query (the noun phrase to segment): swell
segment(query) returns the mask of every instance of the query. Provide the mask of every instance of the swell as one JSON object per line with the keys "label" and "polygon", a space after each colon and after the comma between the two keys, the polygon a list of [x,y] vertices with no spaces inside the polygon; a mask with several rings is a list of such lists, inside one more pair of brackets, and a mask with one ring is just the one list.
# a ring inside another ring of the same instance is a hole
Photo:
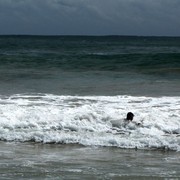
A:
{"label": "swell", "polygon": [[172,70],[179,75],[180,71],[180,65],[179,61],[180,57],[180,53],[141,53],[119,54],[72,54],[66,54],[37,52],[36,55],[33,53],[16,54],[6,55],[0,55],[0,66],[4,68],[4,67],[11,68],[32,68],[39,69],[43,68],[45,69],[52,68],[56,68],[67,71],[137,71],[148,72],[148,70],[154,71],[158,71],[163,69],[163,73],[168,72]]}
{"label": "swell", "polygon": [[57,69],[67,71],[113,71],[117,72],[126,71],[134,71],[144,73],[155,73],[159,71],[161,73],[171,72],[179,74],[180,62],[179,64],[180,54],[180,39],[175,37],[174,38],[156,37],[146,37],[112,36],[103,36],[99,37],[89,36],[0,36],[0,69],[12,69],[17,68],[22,70],[30,68],[33,69]]}

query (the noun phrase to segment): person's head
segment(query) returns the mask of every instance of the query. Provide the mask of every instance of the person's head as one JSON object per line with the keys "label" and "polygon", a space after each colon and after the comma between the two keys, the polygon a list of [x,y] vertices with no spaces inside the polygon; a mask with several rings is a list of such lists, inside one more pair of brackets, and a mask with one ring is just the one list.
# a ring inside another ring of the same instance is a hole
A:
{"label": "person's head", "polygon": [[131,112],[129,112],[128,111],[126,120],[128,120],[132,121],[134,116],[135,115]]}

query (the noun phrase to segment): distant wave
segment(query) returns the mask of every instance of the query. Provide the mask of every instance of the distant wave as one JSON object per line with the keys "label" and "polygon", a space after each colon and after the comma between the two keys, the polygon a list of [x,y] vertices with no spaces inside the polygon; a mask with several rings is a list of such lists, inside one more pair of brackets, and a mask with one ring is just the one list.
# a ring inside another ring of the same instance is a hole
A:
{"label": "distant wave", "polygon": [[53,68],[66,71],[107,71],[122,72],[124,71],[129,72],[133,71],[134,72],[150,74],[163,74],[171,72],[178,75],[180,74],[180,66],[179,61],[180,57],[180,53],[162,53],[150,54],[142,53],[112,54],[103,53],[81,54],[64,54],[39,52],[38,51],[36,55],[32,53],[28,54],[29,53],[14,55],[15,54],[7,55],[1,55],[0,59],[0,63],[1,67],[5,68],[10,68],[21,69],[25,68],[42,69],[48,69]]}

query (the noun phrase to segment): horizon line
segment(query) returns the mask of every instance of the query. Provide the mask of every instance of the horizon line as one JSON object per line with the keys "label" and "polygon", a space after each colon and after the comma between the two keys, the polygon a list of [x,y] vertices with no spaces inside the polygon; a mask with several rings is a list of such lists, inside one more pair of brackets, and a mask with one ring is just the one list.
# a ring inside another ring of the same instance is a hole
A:
{"label": "horizon line", "polygon": [[57,36],[55,37],[60,36],[71,36],[72,38],[72,36],[76,37],[74,36],[85,37],[170,37],[174,38],[172,37],[177,37],[179,38],[180,36],[168,35],[118,35],[112,34],[114,35],[109,34],[103,35],[90,35],[86,34],[88,35],[73,34],[75,35],[71,34],[64,35],[62,34],[43,34],[45,35],[41,34],[0,34],[0,36],[40,36],[45,37],[49,36],[50,37]]}

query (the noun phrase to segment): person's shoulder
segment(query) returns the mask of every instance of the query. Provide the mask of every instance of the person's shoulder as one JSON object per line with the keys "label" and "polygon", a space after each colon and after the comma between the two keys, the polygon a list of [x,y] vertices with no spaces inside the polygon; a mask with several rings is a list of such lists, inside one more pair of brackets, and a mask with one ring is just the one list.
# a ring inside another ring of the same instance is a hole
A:
{"label": "person's shoulder", "polygon": [[124,121],[125,120],[121,119],[119,120],[112,120],[110,121],[113,127],[121,127]]}

